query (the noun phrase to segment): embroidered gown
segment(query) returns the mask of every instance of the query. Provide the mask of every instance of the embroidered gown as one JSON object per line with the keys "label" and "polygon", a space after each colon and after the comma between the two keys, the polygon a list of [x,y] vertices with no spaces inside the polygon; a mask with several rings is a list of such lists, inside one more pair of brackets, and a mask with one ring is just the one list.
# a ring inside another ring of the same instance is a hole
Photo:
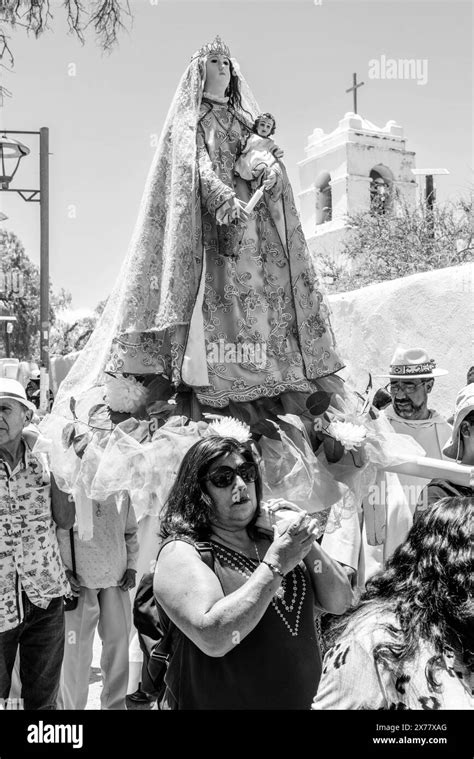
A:
{"label": "embroidered gown", "polygon": [[[291,187],[283,167],[277,166],[277,184],[257,205],[249,218],[229,241],[229,226],[219,224],[234,194],[244,202],[249,200],[256,186],[235,174],[235,164],[250,134],[248,126],[229,105],[203,98],[197,134],[197,157],[200,177],[203,247],[203,274],[189,333],[182,379],[197,388],[197,396],[201,404],[223,407],[230,401],[245,402],[290,391],[311,392],[315,389],[311,380],[331,374],[343,366],[334,352],[328,311],[321,294],[294,203]],[[195,347],[204,338],[206,348],[206,367],[200,366]],[[208,383],[202,382],[207,372]]]}

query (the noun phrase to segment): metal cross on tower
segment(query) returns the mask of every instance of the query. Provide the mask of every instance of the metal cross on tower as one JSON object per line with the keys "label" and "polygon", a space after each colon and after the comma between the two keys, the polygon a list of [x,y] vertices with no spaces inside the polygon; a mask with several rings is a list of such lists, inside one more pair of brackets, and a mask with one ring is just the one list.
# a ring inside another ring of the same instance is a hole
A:
{"label": "metal cross on tower", "polygon": [[365,84],[362,82],[357,83],[357,74],[353,72],[353,86],[345,91],[347,92],[345,93],[353,92],[354,108],[354,113],[357,113],[357,88]]}

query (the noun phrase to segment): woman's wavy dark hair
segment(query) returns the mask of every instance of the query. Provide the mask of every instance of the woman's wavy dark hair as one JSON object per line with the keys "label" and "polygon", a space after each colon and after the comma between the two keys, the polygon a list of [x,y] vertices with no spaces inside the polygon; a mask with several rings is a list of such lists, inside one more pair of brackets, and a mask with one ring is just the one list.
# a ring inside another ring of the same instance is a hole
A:
{"label": "woman's wavy dark hair", "polygon": [[[252,114],[245,109],[242,104],[239,79],[233,67],[231,59],[229,57],[230,73],[230,80],[224,95],[229,98],[228,103],[234,110],[238,117],[240,114],[241,119],[246,126],[251,130],[251,125],[254,120]],[[205,77],[205,57],[200,62],[200,69],[204,80]]]}
{"label": "woman's wavy dark hair", "polygon": [[231,60],[229,58],[230,70],[230,80],[225,95],[229,97],[229,105],[238,113],[244,114],[252,123],[253,117],[247,110],[243,108],[240,89],[239,79],[233,67]]}
{"label": "woman's wavy dark hair", "polygon": [[426,677],[434,690],[441,690],[436,678],[436,669],[442,666],[446,643],[454,648],[463,652],[466,661],[470,659],[474,650],[473,640],[474,596],[473,563],[474,497],[448,497],[442,499],[424,513],[411,529],[405,542],[398,547],[387,563],[386,569],[369,580],[359,605],[332,623],[329,630],[329,644],[333,643],[350,621],[361,619],[369,612],[390,611],[396,615],[401,631],[388,623],[382,626],[390,634],[386,640],[375,647],[374,658],[383,662],[399,675],[403,674],[403,663],[414,656],[418,650],[420,639],[427,641],[434,647],[436,654],[427,662]]}
{"label": "woman's wavy dark hair", "polygon": [[164,538],[174,535],[187,535],[198,541],[209,540],[211,532],[210,518],[214,509],[212,500],[204,488],[203,478],[216,460],[230,453],[239,453],[247,461],[256,465],[258,470],[258,476],[255,482],[257,503],[255,522],[259,511],[262,492],[262,484],[259,464],[249,443],[241,443],[233,438],[225,438],[217,436],[210,436],[195,443],[187,452],[182,462],[162,513],[160,536]]}

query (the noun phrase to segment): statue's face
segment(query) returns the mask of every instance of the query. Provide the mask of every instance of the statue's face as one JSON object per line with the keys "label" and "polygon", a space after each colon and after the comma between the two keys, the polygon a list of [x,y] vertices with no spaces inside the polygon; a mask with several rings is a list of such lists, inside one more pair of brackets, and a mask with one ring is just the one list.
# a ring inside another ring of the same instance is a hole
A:
{"label": "statue's face", "polygon": [[273,120],[262,116],[259,120],[257,127],[257,134],[262,137],[266,138],[269,137],[272,130],[274,126]]}
{"label": "statue's face", "polygon": [[230,62],[228,56],[213,54],[207,57],[206,64],[206,72],[205,89],[210,92],[216,91],[225,91],[230,81]]}

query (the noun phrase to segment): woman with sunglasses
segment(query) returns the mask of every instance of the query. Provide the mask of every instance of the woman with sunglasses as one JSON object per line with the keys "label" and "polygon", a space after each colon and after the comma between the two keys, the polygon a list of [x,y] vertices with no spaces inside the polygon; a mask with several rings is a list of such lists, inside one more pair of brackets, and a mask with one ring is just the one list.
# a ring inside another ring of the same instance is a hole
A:
{"label": "woman with sunglasses", "polygon": [[[249,444],[213,435],[196,443],[185,456],[166,504],[161,530],[163,540],[156,564],[154,584],[155,596],[176,627],[177,633],[166,677],[167,690],[161,708],[176,709],[308,709],[320,678],[321,659],[314,627],[314,605],[334,614],[342,614],[351,602],[351,592],[344,571],[321,550],[312,533],[316,524],[306,513],[294,514],[274,527],[272,536],[255,527],[260,505],[261,483],[259,468]],[[199,541],[210,543],[214,562],[213,570],[202,559],[194,544]]]}

